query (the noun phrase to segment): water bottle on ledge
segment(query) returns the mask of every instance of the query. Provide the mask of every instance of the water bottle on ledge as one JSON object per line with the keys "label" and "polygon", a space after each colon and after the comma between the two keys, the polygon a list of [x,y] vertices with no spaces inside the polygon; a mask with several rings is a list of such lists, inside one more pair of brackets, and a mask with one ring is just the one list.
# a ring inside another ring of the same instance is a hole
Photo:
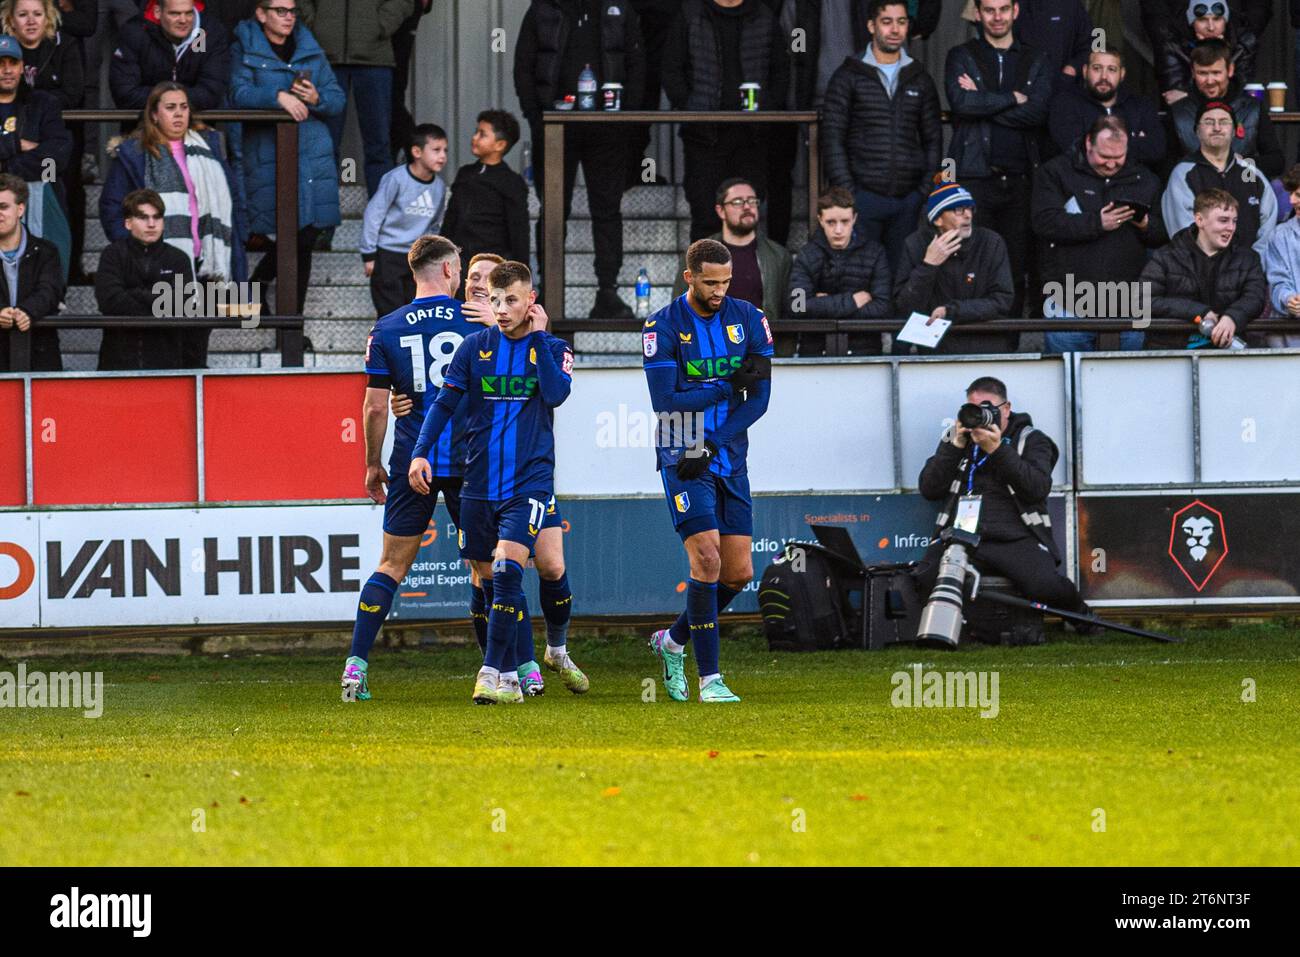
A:
{"label": "water bottle on ledge", "polygon": [[639,270],[635,287],[635,316],[639,319],[647,319],[651,312],[651,286],[646,267]]}
{"label": "water bottle on ledge", "polygon": [[577,109],[585,111],[596,110],[597,80],[590,64],[586,64],[580,74],[578,80]]}

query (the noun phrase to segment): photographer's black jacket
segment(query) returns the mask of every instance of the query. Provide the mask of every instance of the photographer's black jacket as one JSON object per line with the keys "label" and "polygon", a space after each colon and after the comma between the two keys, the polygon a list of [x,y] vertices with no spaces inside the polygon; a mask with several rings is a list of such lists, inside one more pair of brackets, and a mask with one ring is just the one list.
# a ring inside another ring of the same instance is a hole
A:
{"label": "photographer's black jacket", "polygon": [[[1036,429],[1027,436],[1022,456],[1017,450],[1021,431],[1032,426],[1031,416],[1025,413],[1012,413],[1000,447],[974,470],[972,493],[982,496],[978,533],[982,538],[992,541],[1013,541],[1027,537],[1048,544],[1054,557],[1060,558],[1047,523],[1047,500],[1052,484],[1052,470],[1059,456],[1058,449],[1050,437]],[[919,478],[919,491],[927,500],[947,502],[937,526],[940,530],[951,524],[957,498],[967,493],[967,476],[972,466],[972,451],[984,456],[972,440],[964,450],[952,444],[946,433],[934,454],[926,461]]]}

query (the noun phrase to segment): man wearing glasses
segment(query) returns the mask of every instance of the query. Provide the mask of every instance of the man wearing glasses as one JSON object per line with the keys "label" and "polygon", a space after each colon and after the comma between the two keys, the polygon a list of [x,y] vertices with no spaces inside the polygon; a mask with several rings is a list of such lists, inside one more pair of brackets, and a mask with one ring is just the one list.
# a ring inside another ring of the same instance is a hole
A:
{"label": "man wearing glasses", "polygon": [[[783,316],[793,257],[786,248],[759,233],[759,198],[752,184],[744,179],[732,178],[722,181],[716,193],[715,211],[722,224],[721,231],[706,237],[722,242],[731,254],[732,278],[728,294],[732,298],[746,301],[763,311],[771,320]],[[776,356],[789,356],[794,354],[797,335],[777,335]],[[673,296],[679,296],[687,289],[683,277],[678,275]]]}
{"label": "man wearing glasses", "polygon": [[1198,149],[1174,167],[1161,201],[1161,211],[1168,234],[1173,236],[1194,223],[1194,203],[1197,195],[1208,189],[1223,189],[1238,201],[1238,216],[1236,233],[1232,241],[1233,247],[1252,246],[1262,260],[1277,222],[1277,200],[1267,176],[1233,152],[1233,132],[1239,123],[1232,106],[1228,103],[1211,101],[1202,106],[1197,118]]}

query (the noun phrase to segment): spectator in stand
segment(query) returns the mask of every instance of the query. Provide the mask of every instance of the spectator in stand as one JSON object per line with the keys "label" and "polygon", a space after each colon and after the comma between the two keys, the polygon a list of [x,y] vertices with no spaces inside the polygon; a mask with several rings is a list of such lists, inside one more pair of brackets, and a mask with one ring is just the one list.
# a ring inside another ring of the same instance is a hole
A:
{"label": "spectator in stand", "polygon": [[381,318],[415,299],[415,281],[407,260],[407,253],[420,235],[440,235],[448,190],[438,174],[446,164],[448,139],[442,128],[432,124],[421,124],[412,131],[408,151],[408,161],[385,174],[376,193],[365,208],[360,251],[377,315]]}
{"label": "spectator in stand", "polygon": [[392,37],[392,46],[394,58],[394,71],[391,104],[391,116],[389,142],[393,152],[402,149],[398,163],[404,162],[405,147],[411,140],[417,125],[406,104],[406,97],[411,71],[411,61],[420,20],[431,11],[433,0],[415,0],[414,10],[402,23]]}
{"label": "spectator in stand", "polygon": [[56,5],[61,20],[60,29],[69,36],[81,39],[85,39],[94,36],[97,28],[99,0],[57,0]]}
{"label": "spectator in stand", "polygon": [[[892,317],[891,297],[892,273],[883,245],[854,228],[858,215],[854,210],[854,196],[848,189],[836,186],[820,195],[817,206],[820,228],[801,249],[791,268],[790,312],[794,315],[815,319],[877,319]],[[853,355],[881,354],[881,336],[873,333],[849,333],[848,350]],[[825,336],[820,333],[799,336],[798,351],[801,356],[824,355]]]}
{"label": "spectator in stand", "polygon": [[[110,243],[128,235],[121,213],[126,194],[142,188],[154,189],[163,200],[165,217],[163,240],[189,256],[198,283],[247,280],[247,267],[242,243],[236,238],[245,234],[242,209],[235,203],[231,171],[222,155],[220,136],[193,117],[185,86],[171,81],[156,85],[146,102],[139,127],[118,146],[100,195],[100,222]],[[194,330],[185,334],[185,369],[206,367],[208,330]]]}
{"label": "spectator in stand", "polygon": [[[722,230],[706,237],[723,243],[732,257],[732,279],[726,295],[751,303],[773,319],[779,319],[789,312],[786,296],[790,287],[792,257],[787,249],[759,233],[759,198],[752,183],[739,178],[731,178],[719,184],[715,198],[715,216],[722,224]],[[780,356],[794,356],[798,336],[793,334],[780,334],[775,337],[775,353]],[[685,279],[679,272],[674,289],[674,297],[686,292]]]}
{"label": "spectator in stand", "polygon": [[[930,225],[923,226],[907,240],[895,279],[893,299],[894,312],[901,317],[920,312],[931,320],[946,319],[956,325],[1008,318],[1013,302],[1012,280],[1005,243],[995,231],[974,225],[975,199],[957,182],[939,184],[927,198],[926,219]],[[950,329],[933,352],[940,354],[969,354],[1014,352],[1018,344],[1018,333],[954,335]],[[917,352],[917,347],[898,343],[894,352]]]}
{"label": "spectator in stand", "polygon": [[[665,47],[672,26],[681,8],[682,0],[631,0],[630,5],[636,12],[640,24],[645,60],[645,78],[640,103],[624,98],[624,109],[660,110],[663,89],[662,69]],[[651,140],[651,125],[622,126],[628,141],[628,167],[626,185],[629,189],[642,184],[647,171],[643,164],[645,151]],[[657,173],[649,182],[667,183],[667,178]]]}
{"label": "spectator in stand", "polygon": [[1081,0],[1030,0],[1021,6],[1015,21],[1015,35],[1025,45],[1044,54],[1049,64],[1055,87],[1060,89],[1077,77],[1086,62],[1093,45],[1093,23]]}
{"label": "spectator in stand", "polygon": [[[1140,0],[1140,14],[1145,32],[1150,40],[1151,48],[1158,59],[1162,42],[1171,30],[1179,30],[1186,22],[1187,0]],[[1267,26],[1272,16],[1272,0],[1229,0],[1228,6],[1235,21],[1245,26],[1258,38],[1265,36]]]}
{"label": "spectator in stand", "polygon": [[[292,15],[296,0],[262,0],[253,19],[238,24],[232,49],[231,106],[240,109],[285,109],[298,124],[298,158],[297,313],[302,311],[311,272],[311,254],[320,233],[341,223],[340,203],[332,141],[326,123],[343,113],[347,99],[313,33]],[[250,229],[254,234],[275,234],[276,184],[276,148],[274,127],[268,124],[245,124],[243,131],[243,172],[250,209]],[[272,243],[251,277],[263,285],[263,310],[271,313],[264,293],[277,272],[276,246]]]}
{"label": "spectator in stand", "polygon": [[[365,181],[368,195],[373,195],[383,175],[391,167],[392,151],[389,140],[395,61],[392,39],[414,11],[417,0],[302,0],[298,5],[303,19],[325,51],[341,88],[353,96],[363,144]],[[340,166],[346,109],[325,119],[333,141],[336,169]]]}
{"label": "spectator in stand", "polygon": [[0,171],[18,175],[27,181],[40,179],[47,159],[54,159],[56,176],[67,168],[72,154],[72,137],[62,122],[60,104],[54,96],[41,90],[33,89],[24,82],[23,52],[20,43],[13,36],[0,36]]}
{"label": "spectator in stand", "polygon": [[891,265],[896,265],[907,237],[914,231],[935,170],[939,167],[943,136],[937,88],[923,65],[910,57],[904,48],[909,26],[906,4],[899,0],[872,0],[867,25],[871,40],[861,56],[848,57],[835,72],[826,91],[823,113],[825,178],[833,185],[854,191],[859,230],[865,238],[883,243]]}
{"label": "spectator in stand", "polygon": [[[628,4],[604,0],[534,0],[525,15],[515,47],[514,84],[534,144],[543,145],[542,112],[569,93],[576,96],[580,74],[589,66],[594,73],[598,91],[604,83],[621,83],[628,102],[640,102],[644,85],[645,57],[637,14]],[[623,224],[620,204],[624,190],[627,142],[616,128],[588,125],[567,125],[564,130],[564,169],[550,171],[563,180],[563,210],[542,210],[543,216],[556,215],[569,219],[578,164],[582,166],[590,212],[597,291],[590,318],[633,319],[632,309],[618,296],[618,275],[623,263]],[[533,150],[534,183],[540,200],[545,198],[545,148]],[[538,218],[537,243],[541,248],[545,220]]]}
{"label": "spectator in stand", "polygon": [[1251,81],[1258,44],[1258,37],[1246,26],[1238,30],[1230,18],[1230,9],[1224,0],[1186,0],[1185,23],[1174,22],[1169,28],[1155,53],[1159,84],[1166,103],[1171,104],[1189,95],[1192,79],[1192,54],[1200,44],[1212,41],[1223,44],[1229,50],[1229,61],[1236,76],[1244,83]]}
{"label": "spectator in stand", "polygon": [[[1267,304],[1268,287],[1258,258],[1247,245],[1234,241],[1237,225],[1238,199],[1223,189],[1211,188],[1198,193],[1195,199],[1193,224],[1176,233],[1169,245],[1157,250],[1140,275],[1152,292],[1152,319],[1176,319],[1188,322],[1188,333],[1149,333],[1146,347],[1153,349],[1177,349],[1209,346],[1228,349],[1235,335],[1244,339],[1247,324],[1261,313]],[[1208,342],[1191,324],[1204,318],[1214,322]]]}
{"label": "spectator in stand", "polygon": [[1234,221],[1234,243],[1253,248],[1260,258],[1264,256],[1270,238],[1277,225],[1277,199],[1271,184],[1254,166],[1243,162],[1232,151],[1233,132],[1238,123],[1232,107],[1226,103],[1211,101],[1202,105],[1197,121],[1199,148],[1174,167],[1161,200],[1161,211],[1165,227],[1171,236],[1193,224],[1195,199],[1204,191],[1214,188],[1226,191],[1236,199],[1238,205]]}
{"label": "spectator in stand", "polygon": [[[1043,310],[1047,317],[1071,319],[1148,318],[1136,296],[1130,294],[1146,260],[1146,248],[1161,245],[1165,238],[1159,222],[1160,179],[1129,156],[1127,127],[1120,116],[1105,116],[1098,118],[1080,145],[1040,167],[1034,176],[1033,231],[1044,243],[1041,275],[1048,301]],[[1097,339],[1095,332],[1046,332],[1045,353],[1096,351]],[[1144,335],[1139,330],[1120,333],[1121,350],[1141,350]],[[1126,291],[1121,301],[1107,302],[1101,291],[1118,287]]]}
{"label": "spectator in stand", "polygon": [[[1291,207],[1295,215],[1277,227],[1270,239],[1264,258],[1264,267],[1268,281],[1270,302],[1278,317],[1293,320],[1300,319],[1300,165],[1295,165],[1283,176],[1282,183],[1288,194]],[[1270,334],[1266,342],[1271,347],[1300,347],[1300,333]]]}
{"label": "spectator in stand", "polygon": [[[848,60],[857,60],[872,39],[867,26],[874,0],[769,0],[769,6],[779,5],[779,18],[782,35],[793,38],[795,29],[802,30],[801,42],[787,44],[791,75],[786,105],[791,110],[820,110],[832,76]],[[769,137],[768,233],[775,239],[786,243],[793,197],[791,175],[800,143],[805,139],[801,127],[787,125],[772,128],[777,138]],[[907,11],[907,39],[922,40],[932,33],[939,19],[941,0],[898,0]],[[906,231],[913,229],[917,217],[915,211]],[[892,263],[897,251],[887,247]],[[782,217],[786,228],[778,229]],[[918,201],[924,202],[924,190]]]}
{"label": "spectator in stand", "polygon": [[945,67],[945,87],[954,120],[950,149],[959,178],[980,211],[981,222],[1004,238],[1015,295],[1012,307],[1015,316],[1023,315],[1026,276],[1031,264],[1030,201],[1032,171],[1039,163],[1040,137],[1044,133],[1054,77],[1045,55],[1024,45],[1013,34],[1013,24],[1020,7],[1011,0],[976,0],[976,13],[980,22],[980,36],[950,50]]}
{"label": "spectator in stand", "polygon": [[1166,142],[1164,130],[1154,104],[1145,97],[1135,93],[1125,84],[1126,71],[1120,52],[1112,47],[1092,51],[1077,82],[1064,84],[1052,100],[1049,119],[1049,129],[1055,150],[1068,155],[1101,116],[1118,116],[1124,120],[1128,133],[1128,154],[1130,159],[1155,171],[1165,162]]}
{"label": "spectator in stand", "polygon": [[121,30],[110,68],[110,87],[116,107],[124,109],[141,109],[158,83],[169,81],[183,85],[189,94],[192,107],[196,112],[214,109],[222,104],[228,86],[231,66],[228,33],[214,17],[208,23],[195,7],[195,0],[159,0],[158,23],[149,22],[142,16],[126,23]]}
{"label": "spectator in stand", "polygon": [[1199,149],[1196,118],[1207,101],[1222,101],[1231,105],[1237,121],[1233,134],[1233,152],[1250,159],[1269,177],[1280,176],[1285,163],[1283,150],[1266,106],[1245,91],[1243,81],[1236,76],[1226,45],[1216,41],[1197,47],[1191,54],[1192,86],[1190,93],[1177,99],[1167,110],[1172,128],[1168,161],[1171,166],[1188,153]]}
{"label": "spectator in stand", "polygon": [[[60,31],[61,15],[53,0],[6,0],[0,7],[0,20],[5,32],[14,35],[23,48],[24,78],[29,87],[49,94],[58,102],[60,110],[76,109],[82,105],[84,90],[83,57],[80,41]],[[41,182],[29,184],[28,213],[38,213],[39,225],[28,222],[35,233],[55,242],[74,275],[81,277],[80,256],[84,238],[85,214],[85,194],[79,157],[85,152],[85,139],[82,124],[77,124],[71,129],[72,157],[63,176],[56,176],[52,184],[44,175]],[[69,233],[64,238],[62,226],[47,221],[45,203],[46,195],[54,197],[66,208]]]}
{"label": "spectator in stand", "polygon": [[8,330],[31,334],[31,367],[33,371],[62,371],[62,365],[57,330],[40,329],[41,321],[57,311],[65,290],[59,255],[53,244],[34,235],[22,224],[29,188],[19,176],[0,173],[0,369],[9,369],[12,335]]}
{"label": "spectator in stand", "polygon": [[0,22],[5,32],[16,37],[23,49],[24,77],[29,87],[47,92],[58,101],[61,110],[77,109],[82,105],[84,90],[84,76],[81,45],[76,39],[60,32],[60,14],[53,0],[6,0],[0,8]]}
{"label": "spectator in stand", "polygon": [[[666,47],[663,68],[664,87],[674,109],[698,111],[741,110],[743,83],[758,83],[758,111],[784,108],[789,78],[788,37],[782,33],[775,17],[761,0],[685,0]],[[758,123],[683,124],[680,131],[685,157],[684,191],[691,210],[691,242],[714,232],[716,194],[720,183],[730,176],[740,176],[756,186],[760,195],[767,193],[768,150],[766,129]]]}
{"label": "spectator in stand", "polygon": [[[163,242],[164,208],[162,199],[155,191],[144,189],[130,192],[123,201],[124,223],[129,235],[108,245],[101,254],[95,277],[95,293],[98,310],[104,316],[143,317],[155,316],[159,297],[154,284],[163,283],[171,291],[179,286],[180,298],[173,295],[164,300],[170,308],[168,312],[179,320],[185,313],[176,307],[182,304],[193,276],[190,258],[173,246]],[[146,370],[183,368],[183,338],[180,329],[117,329],[105,323],[99,358],[99,370]]]}
{"label": "spectator in stand", "polygon": [[455,174],[441,233],[460,248],[462,262],[467,263],[479,252],[499,253],[511,260],[525,263],[529,262],[528,187],[522,177],[503,162],[505,156],[518,140],[520,131],[517,119],[507,111],[487,110],[478,114],[476,130],[471,140],[471,151],[478,161],[462,166]]}

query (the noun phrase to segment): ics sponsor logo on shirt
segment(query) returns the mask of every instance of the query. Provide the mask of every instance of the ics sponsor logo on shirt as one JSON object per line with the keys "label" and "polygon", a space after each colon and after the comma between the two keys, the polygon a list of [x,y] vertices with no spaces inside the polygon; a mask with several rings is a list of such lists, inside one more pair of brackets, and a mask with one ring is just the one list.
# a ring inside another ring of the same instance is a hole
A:
{"label": "ics sponsor logo on shirt", "polygon": [[480,391],[484,398],[496,400],[530,399],[537,391],[538,380],[536,376],[512,375],[486,375],[480,377]]}
{"label": "ics sponsor logo on shirt", "polygon": [[705,379],[729,376],[739,369],[744,357],[738,356],[707,357],[698,359],[687,359],[685,364],[687,377],[691,379]]}

